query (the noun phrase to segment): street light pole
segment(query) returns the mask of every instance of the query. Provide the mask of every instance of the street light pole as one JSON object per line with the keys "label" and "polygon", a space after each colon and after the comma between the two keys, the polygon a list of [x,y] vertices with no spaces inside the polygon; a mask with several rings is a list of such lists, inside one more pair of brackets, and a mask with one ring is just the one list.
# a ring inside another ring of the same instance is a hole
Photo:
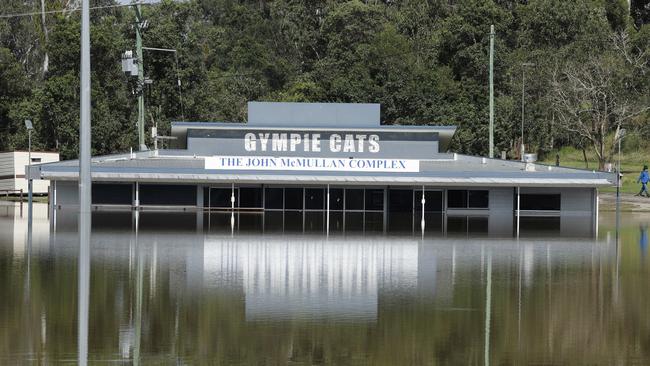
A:
{"label": "street light pole", "polygon": [[32,163],[31,154],[31,138],[32,128],[28,128],[28,174],[27,172],[28,179],[28,200],[29,212],[31,216],[32,201],[33,195],[33,181],[31,177],[31,161]]}
{"label": "street light pole", "polygon": [[535,66],[535,63],[522,63],[522,85],[521,108],[521,114],[522,112],[521,121],[521,138],[520,153],[520,157],[521,161],[524,161],[525,146],[524,141],[524,130],[525,108],[525,66]]}
{"label": "street light pole", "polygon": [[80,117],[79,140],[79,241],[78,274],[78,332],[77,337],[78,345],[78,365],[85,366],[88,362],[88,340],[90,257],[91,221],[91,122],[91,79],[89,0],[82,0],[81,4],[80,81]]}

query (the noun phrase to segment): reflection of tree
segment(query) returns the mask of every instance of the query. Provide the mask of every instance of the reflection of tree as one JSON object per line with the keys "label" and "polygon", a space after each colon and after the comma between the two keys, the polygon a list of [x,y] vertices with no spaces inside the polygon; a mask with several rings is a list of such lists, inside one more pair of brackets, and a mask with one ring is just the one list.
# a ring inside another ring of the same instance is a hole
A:
{"label": "reflection of tree", "polygon": [[[513,353],[513,338],[504,337],[500,339],[501,344],[492,351],[499,364],[517,363],[526,364],[541,362],[570,365],[583,364],[589,365],[612,364],[618,360],[645,359],[650,356],[650,350],[633,346],[650,340],[650,326],[647,313],[648,296],[638,291],[647,285],[628,276],[622,285],[620,303],[615,303],[613,293],[613,266],[607,258],[593,258],[590,268],[586,266],[580,269],[564,265],[554,265],[550,274],[543,270],[536,271],[532,287],[525,290],[523,314],[522,353]],[[517,327],[516,316],[508,310],[501,314],[505,318],[505,333],[515,335]],[[496,306],[505,309],[516,307],[511,299],[517,295],[513,289],[511,295],[501,299],[501,304]]]}

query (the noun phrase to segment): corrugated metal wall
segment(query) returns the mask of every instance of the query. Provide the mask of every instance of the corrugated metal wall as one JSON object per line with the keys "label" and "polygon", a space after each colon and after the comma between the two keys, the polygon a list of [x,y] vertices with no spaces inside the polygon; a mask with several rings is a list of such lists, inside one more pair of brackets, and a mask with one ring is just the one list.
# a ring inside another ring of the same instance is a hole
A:
{"label": "corrugated metal wall", "polygon": [[0,153],[0,190],[11,190],[15,189],[15,185],[14,174],[15,174],[13,153]]}

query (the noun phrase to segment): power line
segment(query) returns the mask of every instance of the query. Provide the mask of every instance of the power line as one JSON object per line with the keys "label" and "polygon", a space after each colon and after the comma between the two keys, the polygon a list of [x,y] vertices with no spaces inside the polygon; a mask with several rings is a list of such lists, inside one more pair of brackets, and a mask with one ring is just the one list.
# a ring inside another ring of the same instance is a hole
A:
{"label": "power line", "polygon": [[[39,12],[16,13],[10,14],[0,14],[0,19],[5,18],[12,18],[21,17],[34,16],[44,14],[52,14],[81,11],[81,8],[73,8],[75,9],[59,10],[52,10],[43,12],[37,11]],[[93,10],[113,8],[126,7],[137,5],[152,5],[155,3],[145,2],[138,2],[140,3],[119,4],[109,5],[90,7],[89,10]]]}

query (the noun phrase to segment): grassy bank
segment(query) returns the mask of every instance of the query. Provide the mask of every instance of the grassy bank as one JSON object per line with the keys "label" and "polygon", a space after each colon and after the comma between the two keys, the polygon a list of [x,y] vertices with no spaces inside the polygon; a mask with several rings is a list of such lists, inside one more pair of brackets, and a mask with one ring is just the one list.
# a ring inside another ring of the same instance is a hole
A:
{"label": "grassy bank", "polygon": [[[644,164],[650,165],[650,151],[646,149],[641,149],[634,151],[625,151],[621,153],[621,164],[623,175],[623,179],[622,192],[629,194],[634,194],[638,193],[640,186],[636,181]],[[572,167],[584,169],[598,169],[598,160],[592,151],[587,151],[587,162],[585,162],[582,150],[569,147],[549,153],[542,162],[548,164],[555,164],[556,154],[559,153],[561,166]],[[608,187],[600,189],[604,192],[615,192],[615,187]]]}

